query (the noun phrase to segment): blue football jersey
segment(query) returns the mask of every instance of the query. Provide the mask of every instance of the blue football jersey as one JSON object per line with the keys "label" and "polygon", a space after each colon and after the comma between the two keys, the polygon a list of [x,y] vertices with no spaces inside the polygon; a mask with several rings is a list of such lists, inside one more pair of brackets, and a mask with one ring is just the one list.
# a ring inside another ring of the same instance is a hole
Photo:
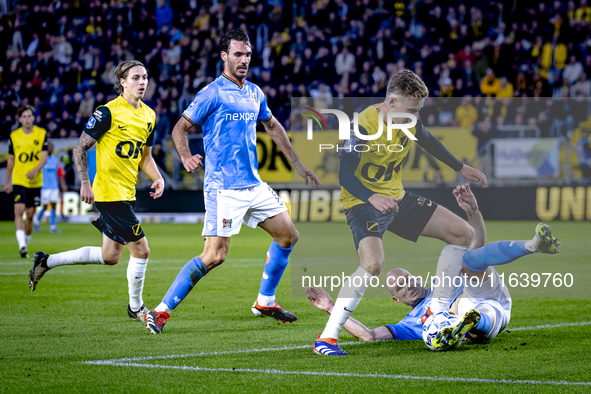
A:
{"label": "blue football jersey", "polygon": [[258,162],[256,142],[256,127],[257,121],[267,121],[273,116],[267,105],[265,96],[259,87],[247,81],[240,85],[226,74],[222,75],[201,90],[187,109],[183,112],[183,117],[193,124],[201,124],[203,131],[203,135],[205,155],[205,191],[215,189],[235,189],[251,187],[259,184],[261,180],[258,174]]}
{"label": "blue football jersey", "polygon": [[[386,326],[394,336],[396,340],[422,340],[422,334],[423,326],[421,320],[421,318],[425,313],[430,305],[432,300],[431,295],[433,291],[433,286],[428,289],[427,297],[418,304],[399,322],[395,324],[390,324]],[[463,292],[464,286],[463,282],[456,286],[451,300],[450,307]]]}
{"label": "blue football jersey", "polygon": [[57,157],[53,156],[48,156],[46,163],[42,168],[43,174],[43,182],[42,189],[59,189],[58,174],[58,161]]}

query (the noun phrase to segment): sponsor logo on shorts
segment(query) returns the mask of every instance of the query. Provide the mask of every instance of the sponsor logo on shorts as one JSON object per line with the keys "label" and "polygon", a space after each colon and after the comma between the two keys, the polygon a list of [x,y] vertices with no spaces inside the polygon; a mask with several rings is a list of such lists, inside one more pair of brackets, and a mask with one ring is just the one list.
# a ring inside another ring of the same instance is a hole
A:
{"label": "sponsor logo on shorts", "polygon": [[133,234],[137,236],[141,233],[142,230],[139,222],[132,227]]}
{"label": "sponsor logo on shorts", "polygon": [[16,195],[15,198],[14,202],[16,203],[20,201],[21,199],[21,195],[19,194],[20,195]]}
{"label": "sponsor logo on shorts", "polygon": [[222,220],[223,228],[227,228],[231,229],[232,227],[232,223],[233,219],[224,219]]}
{"label": "sponsor logo on shorts", "polygon": [[417,201],[418,205],[423,206],[426,204],[429,207],[433,206],[432,205],[432,201],[427,199],[423,197],[418,197]]}
{"label": "sponsor logo on shorts", "polygon": [[379,232],[379,224],[376,222],[372,221],[368,221],[367,224],[367,230],[370,232]]}

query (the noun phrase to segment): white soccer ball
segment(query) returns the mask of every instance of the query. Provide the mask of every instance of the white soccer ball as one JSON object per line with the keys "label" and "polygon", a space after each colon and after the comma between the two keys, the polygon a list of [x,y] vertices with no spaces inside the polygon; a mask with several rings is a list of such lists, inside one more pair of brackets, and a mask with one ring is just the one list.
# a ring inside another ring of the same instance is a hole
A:
{"label": "white soccer ball", "polygon": [[430,316],[426,321],[423,326],[423,331],[422,336],[424,341],[428,348],[434,351],[438,351],[443,349],[435,348],[432,344],[433,340],[439,331],[456,323],[458,316],[450,312],[439,312]]}

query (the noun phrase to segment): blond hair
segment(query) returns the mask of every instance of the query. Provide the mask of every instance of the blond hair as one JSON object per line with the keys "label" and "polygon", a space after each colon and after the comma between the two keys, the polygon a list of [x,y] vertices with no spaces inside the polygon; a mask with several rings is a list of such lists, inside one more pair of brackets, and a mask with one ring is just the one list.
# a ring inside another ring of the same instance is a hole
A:
{"label": "blond hair", "polygon": [[387,90],[387,94],[390,95],[394,94],[401,97],[417,99],[424,99],[429,96],[429,91],[424,82],[413,72],[407,69],[398,72],[393,75],[388,84]]}

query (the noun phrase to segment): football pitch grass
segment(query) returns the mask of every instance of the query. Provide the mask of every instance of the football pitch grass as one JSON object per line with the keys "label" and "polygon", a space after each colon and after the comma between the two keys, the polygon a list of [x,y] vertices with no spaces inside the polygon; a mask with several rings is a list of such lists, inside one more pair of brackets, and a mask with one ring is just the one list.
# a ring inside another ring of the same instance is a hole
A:
{"label": "football pitch grass", "polygon": [[[404,341],[361,343],[343,330],[340,340],[349,357],[327,357],[314,354],[311,345],[326,323],[328,315],[314,308],[306,298],[292,298],[291,263],[276,294],[280,304],[300,318],[292,324],[284,324],[268,318],[254,318],[250,310],[257,294],[270,237],[261,230],[243,227],[240,234],[232,239],[227,261],[200,281],[165,326],[163,335],[151,335],[143,324],[127,318],[127,250],[114,268],[97,265],[59,267],[45,275],[33,293],[26,284],[32,260],[19,258],[12,222],[1,222],[0,227],[0,291],[2,302],[0,367],[1,391],[14,392],[392,392],[396,391],[433,392],[591,392],[591,304],[589,298],[514,298],[510,328],[486,344],[466,344],[456,351],[436,353],[428,350],[422,341]],[[175,224],[144,224],[151,251],[144,291],[144,302],[151,308],[158,304],[182,266],[202,250],[201,225]],[[525,257],[548,267],[570,264],[578,269],[575,282],[591,272],[591,224],[554,221],[552,228],[563,243],[561,255]],[[45,223],[40,234],[34,234],[29,249],[31,255],[37,250],[53,253],[89,245],[100,245],[101,236],[91,224],[60,224],[61,234],[49,234]],[[413,260],[431,256],[433,260],[419,259],[433,271],[443,243],[425,238],[415,244],[385,234],[386,264],[381,277],[391,268],[401,266],[413,271]],[[383,289],[383,298],[365,298],[352,316],[371,328],[399,321],[410,309],[391,300]],[[531,238],[535,222],[487,222],[488,241]],[[315,255],[306,239],[337,233],[350,234],[346,223],[297,224],[303,255]]]}

